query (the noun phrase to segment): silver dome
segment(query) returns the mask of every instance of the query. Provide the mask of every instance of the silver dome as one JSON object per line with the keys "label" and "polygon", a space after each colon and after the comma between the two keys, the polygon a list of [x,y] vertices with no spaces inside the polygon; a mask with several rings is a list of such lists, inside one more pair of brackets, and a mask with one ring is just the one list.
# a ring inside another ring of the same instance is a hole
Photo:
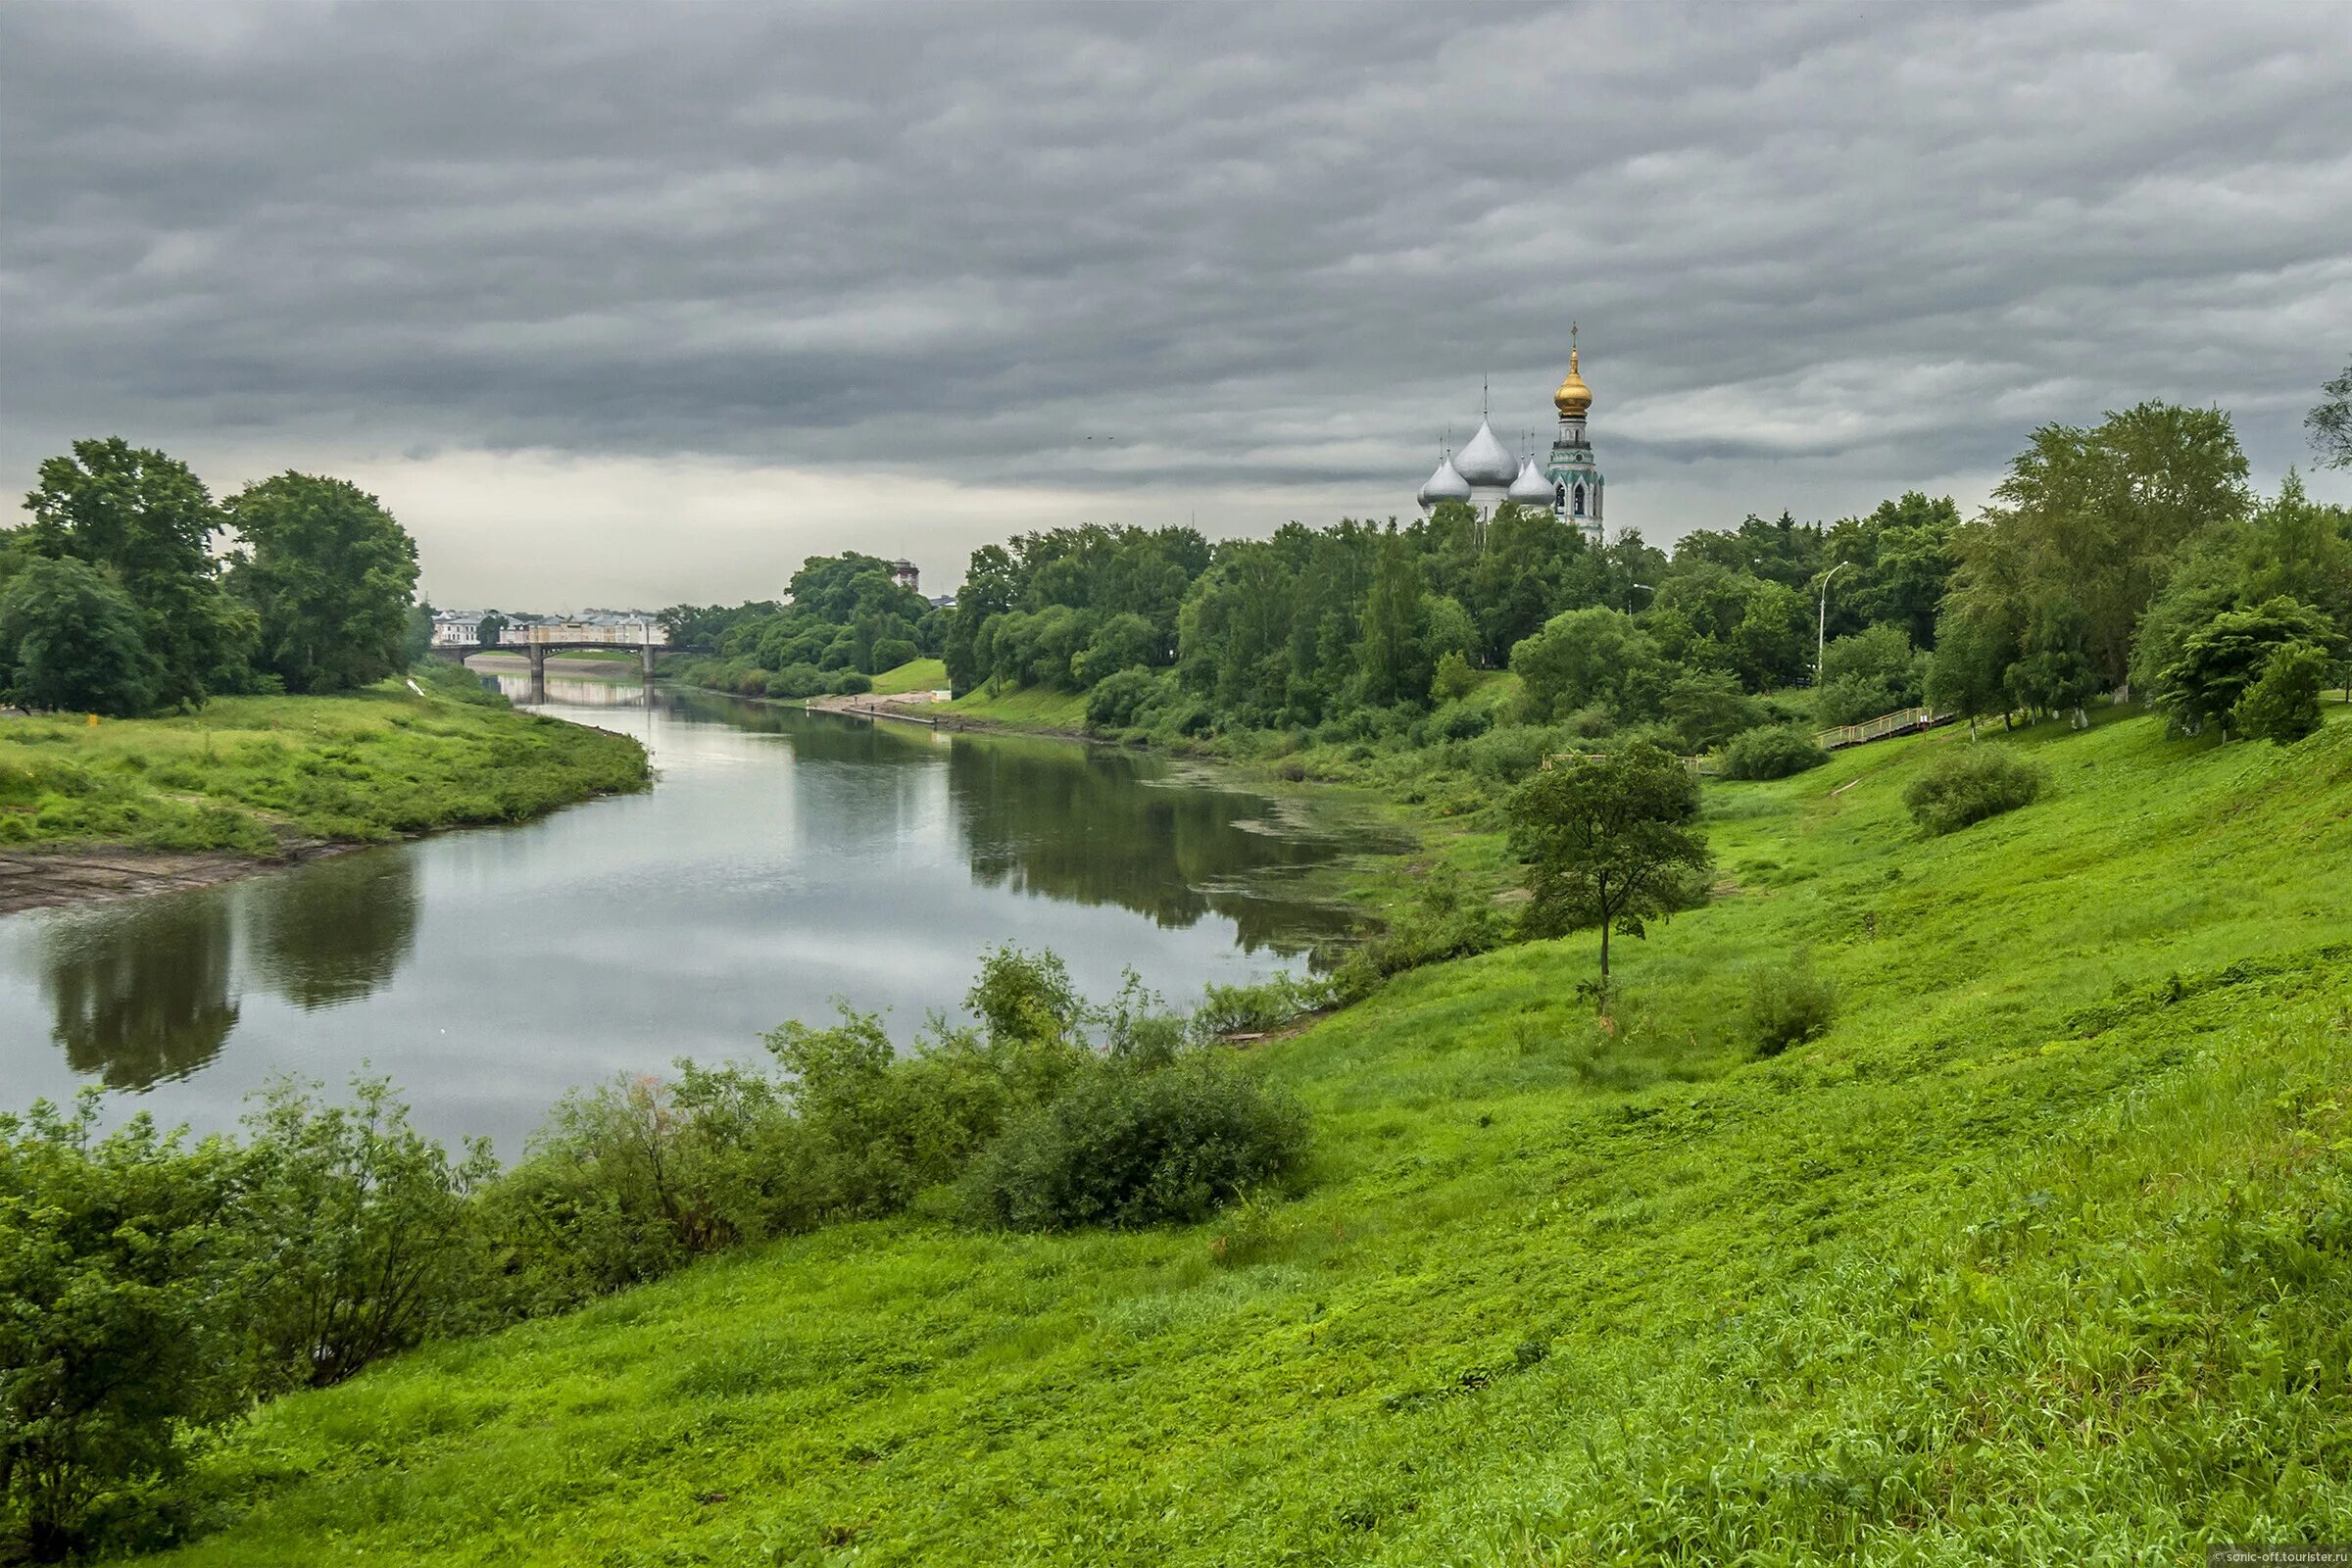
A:
{"label": "silver dome", "polygon": [[1549,508],[1555,503],[1553,485],[1538,467],[1534,459],[1530,456],[1523,464],[1517,476],[1511,484],[1506,497],[1508,501],[1525,506],[1538,506]]}
{"label": "silver dome", "polygon": [[1471,497],[1471,487],[1449,458],[1442,458],[1437,467],[1418,493],[1417,500],[1427,509],[1443,501],[1468,502]]}
{"label": "silver dome", "polygon": [[1499,489],[1510,485],[1519,472],[1519,466],[1494,434],[1489,423],[1484,418],[1477,432],[1454,461],[1454,467],[1472,486]]}

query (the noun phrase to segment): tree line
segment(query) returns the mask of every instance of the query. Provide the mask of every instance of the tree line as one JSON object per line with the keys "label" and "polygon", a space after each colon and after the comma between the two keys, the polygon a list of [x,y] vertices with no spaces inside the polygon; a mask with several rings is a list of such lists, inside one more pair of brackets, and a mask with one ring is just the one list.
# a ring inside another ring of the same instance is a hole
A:
{"label": "tree line", "polygon": [[889,562],[855,552],[807,560],[790,581],[785,601],[757,601],[734,607],[676,605],[660,615],[673,642],[710,651],[673,665],[673,673],[695,684],[739,695],[795,698],[868,690],[871,676],[919,659],[939,655],[950,617],[917,593],[895,582]]}
{"label": "tree line", "polygon": [[70,453],[47,459],[24,504],[29,521],[0,533],[0,701],[24,709],[76,710],[122,716],[198,707],[217,694],[341,691],[368,684],[406,665],[415,634],[417,564],[414,541],[377,500],[345,480],[291,471],[246,485],[218,503],[183,462],[116,437],[75,441]]}

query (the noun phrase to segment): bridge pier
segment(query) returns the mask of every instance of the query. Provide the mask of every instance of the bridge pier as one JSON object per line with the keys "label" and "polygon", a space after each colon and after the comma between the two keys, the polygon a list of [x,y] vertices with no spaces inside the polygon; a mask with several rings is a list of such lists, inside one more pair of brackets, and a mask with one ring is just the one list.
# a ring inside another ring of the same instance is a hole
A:
{"label": "bridge pier", "polygon": [[649,644],[641,649],[642,673],[645,680],[650,683],[655,677],[655,648]]}
{"label": "bridge pier", "polygon": [[531,684],[529,700],[535,703],[547,702],[546,687],[546,664],[548,650],[543,645],[534,644],[529,646],[530,680]]}

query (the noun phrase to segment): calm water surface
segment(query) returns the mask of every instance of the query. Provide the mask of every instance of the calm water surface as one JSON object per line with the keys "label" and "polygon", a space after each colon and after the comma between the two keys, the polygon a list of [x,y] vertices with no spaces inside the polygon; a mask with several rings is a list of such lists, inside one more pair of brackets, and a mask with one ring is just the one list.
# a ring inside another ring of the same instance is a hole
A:
{"label": "calm water surface", "polygon": [[1288,966],[1346,920],[1295,892],[1297,877],[1343,848],[1337,836],[1276,821],[1271,802],[1175,773],[1163,762],[1065,743],[954,735],[600,682],[550,680],[547,712],[634,734],[650,746],[661,782],[648,794],[590,803],[517,828],[469,831],[347,855],[197,892],[0,918],[0,1108],[101,1083],[119,1114],[142,1107],[204,1130],[233,1125],[252,1090],[288,1071],[336,1084],[367,1067],[394,1078],[433,1135],[487,1134],[511,1156],[562,1091],[624,1071],[660,1071],[674,1057],[760,1059],[758,1037],[784,1019],[829,1017],[834,997],[879,1011],[904,1043],[933,1008],[956,1009],[983,949],[1004,940],[1057,951],[1089,996],[1108,997],[1129,965],[1173,1001]]}

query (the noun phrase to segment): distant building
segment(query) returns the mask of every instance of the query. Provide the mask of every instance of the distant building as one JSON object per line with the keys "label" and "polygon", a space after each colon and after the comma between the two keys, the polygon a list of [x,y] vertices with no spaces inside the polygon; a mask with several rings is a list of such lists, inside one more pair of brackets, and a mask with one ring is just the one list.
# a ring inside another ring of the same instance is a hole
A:
{"label": "distant building", "polygon": [[1473,506],[1483,516],[1506,501],[1524,508],[1548,507],[1596,544],[1602,541],[1602,478],[1594,461],[1585,424],[1592,397],[1579,370],[1572,324],[1571,367],[1553,398],[1558,428],[1546,462],[1541,468],[1532,453],[1515,460],[1494,435],[1484,414],[1477,432],[1458,454],[1446,453],[1415,498],[1425,515],[1441,502],[1457,501]]}
{"label": "distant building", "polygon": [[440,611],[433,617],[431,644],[435,647],[474,647],[480,645],[480,626],[489,612]]}
{"label": "distant building", "polygon": [[919,576],[918,567],[911,562],[903,558],[891,563],[891,577],[895,584],[909,591],[919,591],[918,582]]}

